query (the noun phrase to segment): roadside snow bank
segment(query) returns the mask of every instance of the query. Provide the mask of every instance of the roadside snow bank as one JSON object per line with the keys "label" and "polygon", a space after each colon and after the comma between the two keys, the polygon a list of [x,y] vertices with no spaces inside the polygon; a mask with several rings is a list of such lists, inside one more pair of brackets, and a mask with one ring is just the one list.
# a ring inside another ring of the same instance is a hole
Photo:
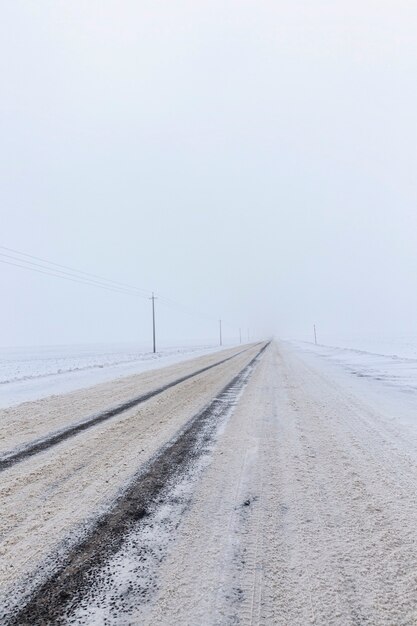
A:
{"label": "roadside snow bank", "polygon": [[390,342],[390,353],[386,354],[381,351],[387,348],[389,344],[376,344],[376,349],[379,345],[381,352],[370,352],[363,350],[333,346],[317,345],[307,342],[290,342],[290,344],[305,353],[315,354],[329,362],[341,366],[350,373],[358,377],[378,381],[405,392],[417,392],[417,357],[399,356],[399,354],[413,354],[413,346],[408,343],[408,350],[404,351],[404,345]]}
{"label": "roadside snow bank", "polygon": [[4,408],[27,401],[36,400],[52,395],[65,393],[115,379],[181,362],[185,360],[218,351],[218,347],[209,346],[179,347],[165,349],[154,354],[134,346],[63,346],[59,347],[46,347],[35,349],[0,349],[0,407]]}

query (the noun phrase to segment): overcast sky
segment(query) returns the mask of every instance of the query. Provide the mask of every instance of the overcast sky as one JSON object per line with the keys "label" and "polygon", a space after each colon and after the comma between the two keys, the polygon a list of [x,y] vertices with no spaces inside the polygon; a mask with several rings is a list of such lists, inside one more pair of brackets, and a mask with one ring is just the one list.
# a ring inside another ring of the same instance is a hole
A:
{"label": "overcast sky", "polygon": [[[156,292],[210,318],[196,317],[157,302],[159,333],[164,342],[217,338],[217,317],[223,317],[227,337],[236,337],[240,326],[262,336],[310,338],[314,321],[322,334],[417,332],[417,5],[414,0],[252,0],[145,1],[141,0],[2,0],[0,27],[0,172],[0,244]],[[139,340],[149,338],[151,302],[0,264],[0,345]]]}

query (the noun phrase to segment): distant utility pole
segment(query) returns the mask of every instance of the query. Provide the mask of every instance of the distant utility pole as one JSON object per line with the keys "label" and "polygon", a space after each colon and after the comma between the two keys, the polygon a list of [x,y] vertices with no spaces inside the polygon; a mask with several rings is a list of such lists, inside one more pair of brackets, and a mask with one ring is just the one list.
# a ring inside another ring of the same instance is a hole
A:
{"label": "distant utility pole", "polygon": [[241,328],[239,328],[239,342],[241,345],[242,341],[242,337]]}
{"label": "distant utility pole", "polygon": [[314,323],[314,333],[315,345],[317,345],[317,335],[316,330],[316,326]]}
{"label": "distant utility pole", "polygon": [[219,323],[219,338],[220,346],[224,345],[222,343],[222,322],[220,318]]}
{"label": "distant utility pole", "polygon": [[156,353],[156,338],[155,319],[155,299],[154,292],[152,292],[152,296],[150,299],[152,302],[152,312],[153,332],[153,353]]}

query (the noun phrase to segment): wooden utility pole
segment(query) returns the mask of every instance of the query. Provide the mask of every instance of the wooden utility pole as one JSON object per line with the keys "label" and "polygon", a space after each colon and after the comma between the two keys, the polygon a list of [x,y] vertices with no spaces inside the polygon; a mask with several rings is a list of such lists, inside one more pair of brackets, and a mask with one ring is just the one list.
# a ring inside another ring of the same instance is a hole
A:
{"label": "wooden utility pole", "polygon": [[315,345],[317,345],[317,335],[316,330],[316,326],[314,323],[314,331]]}
{"label": "wooden utility pole", "polygon": [[152,297],[150,298],[152,302],[152,313],[153,333],[153,353],[156,353],[156,337],[155,318],[155,299],[156,299],[153,292],[152,293]]}
{"label": "wooden utility pole", "polygon": [[242,337],[241,328],[239,328],[239,342],[241,345],[242,341]]}
{"label": "wooden utility pole", "polygon": [[219,323],[219,338],[220,346],[224,345],[222,343],[222,322],[220,318]]}

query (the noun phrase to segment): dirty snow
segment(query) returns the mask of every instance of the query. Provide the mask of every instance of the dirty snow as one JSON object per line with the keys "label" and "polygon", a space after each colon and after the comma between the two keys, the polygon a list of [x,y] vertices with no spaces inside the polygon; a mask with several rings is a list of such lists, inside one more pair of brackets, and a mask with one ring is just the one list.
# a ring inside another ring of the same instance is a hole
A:
{"label": "dirty snow", "polygon": [[368,394],[368,379],[352,387],[350,374],[332,363],[329,367],[321,358],[305,359],[305,354],[283,344],[271,348],[266,354],[226,427],[210,465],[194,495],[194,507],[179,529],[177,542],[160,569],[159,592],[151,607],[138,607],[136,623],[166,625],[174,623],[201,624],[273,624],[284,626],[367,624],[376,626],[411,625],[417,623],[417,592],[415,582],[417,567],[417,510],[415,503],[417,476],[417,426],[403,427],[398,419],[403,409],[401,393],[384,407],[384,384],[379,385],[380,406],[376,409]]}
{"label": "dirty snow", "polygon": [[[0,608],[12,602],[54,566],[50,559],[51,552],[61,546],[71,545],[87,523],[107,507],[142,465],[183,426],[186,421],[204,407],[223,387],[258,352],[256,347],[233,359],[148,401],[146,405],[128,410],[123,414],[53,448],[3,472],[0,487],[0,498],[2,513],[0,524],[0,555],[0,580],[1,586]],[[191,365],[185,363],[175,367],[187,373]],[[201,358],[210,364],[216,358],[209,355]],[[97,402],[92,393],[93,406]]]}

